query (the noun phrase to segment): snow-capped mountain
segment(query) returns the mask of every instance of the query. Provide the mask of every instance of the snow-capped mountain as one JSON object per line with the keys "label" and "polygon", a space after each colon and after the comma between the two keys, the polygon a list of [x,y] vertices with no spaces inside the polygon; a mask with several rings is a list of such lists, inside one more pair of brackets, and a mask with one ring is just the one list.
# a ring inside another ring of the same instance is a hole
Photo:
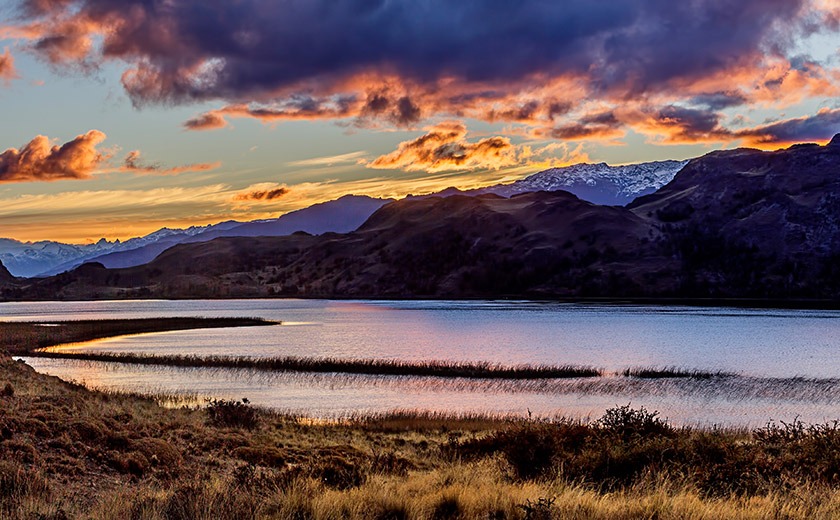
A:
{"label": "snow-capped mountain", "polygon": [[605,163],[591,164],[583,163],[565,167],[545,170],[510,184],[493,186],[477,190],[481,193],[492,193],[507,197],[526,192],[563,190],[571,192],[580,198],[600,205],[625,205],[640,196],[652,193],[672,180],[678,171],[684,167],[688,161],[676,161],[670,160],[618,166],[611,166]]}
{"label": "snow-capped mountain", "polygon": [[226,236],[280,236],[302,231],[312,234],[331,232],[345,233],[356,229],[375,211],[393,199],[377,199],[365,196],[348,195],[337,199],[285,214],[275,219],[267,219],[248,222],[229,221],[207,226],[195,226],[184,229],[163,228],[148,235],[127,240],[110,242],[104,239],[94,244],[76,245],[51,242],[24,243],[10,239],[0,239],[0,261],[13,275],[26,277],[55,275],[72,269],[86,262],[98,262],[110,268],[130,267],[147,263],[174,245],[187,242],[200,242]]}
{"label": "snow-capped mountain", "polygon": [[0,238],[0,261],[14,276],[29,277],[50,274],[57,274],[91,259],[107,254],[131,250],[168,240],[172,241],[175,237],[188,238],[212,229],[227,229],[243,223],[230,221],[208,226],[195,226],[185,229],[175,229],[163,228],[148,235],[123,241],[109,241],[103,238],[92,244],[68,244],[52,241],[23,242],[7,238]]}
{"label": "snow-capped mountain", "polygon": [[[148,235],[133,238],[123,241],[117,240],[111,243],[102,238],[98,243],[100,247],[83,251],[79,254],[65,259],[61,262],[53,263],[47,267],[31,274],[20,274],[14,269],[9,267],[10,272],[18,276],[48,276],[58,274],[89,261],[94,261],[106,255],[113,255],[149,247],[158,246],[158,253],[173,245],[205,232],[213,230],[225,230],[243,224],[236,221],[228,221],[205,226],[193,226],[183,229],[162,228]],[[25,265],[23,270],[32,271]],[[87,247],[89,246],[69,246],[71,247]]]}
{"label": "snow-capped mountain", "polygon": [[[163,251],[178,243],[204,241],[223,236],[280,236],[300,230],[315,234],[327,232],[348,232],[357,228],[375,211],[390,200],[356,196],[346,196],[339,199],[287,214],[275,219],[247,222],[228,221],[213,225],[177,229],[163,228],[143,237],[111,242],[104,239],[92,244],[77,245],[46,241],[26,243],[10,239],[0,239],[0,261],[13,275],[27,277],[58,274],[89,261],[101,262],[107,267],[128,267],[149,262]],[[672,180],[688,161],[661,161],[611,167],[605,163],[576,165],[545,170],[510,184],[502,184],[462,192],[453,188],[422,197],[451,195],[455,194],[476,195],[491,193],[506,197],[528,192],[566,190],[584,200],[603,205],[626,205],[638,197],[652,193]]]}
{"label": "snow-capped mountain", "polygon": [[95,256],[110,251],[117,243],[103,240],[92,244],[81,245],[67,244],[52,241],[22,242],[4,237],[0,242],[0,260],[14,276],[33,276],[53,266],[87,256]]}

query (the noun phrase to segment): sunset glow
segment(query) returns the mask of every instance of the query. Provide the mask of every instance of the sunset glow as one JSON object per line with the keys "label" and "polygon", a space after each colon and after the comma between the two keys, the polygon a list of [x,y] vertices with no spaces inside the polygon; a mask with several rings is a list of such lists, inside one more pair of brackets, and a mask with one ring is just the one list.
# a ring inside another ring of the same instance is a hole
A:
{"label": "sunset glow", "polygon": [[255,0],[235,3],[182,1],[161,4],[107,0],[14,0],[0,8],[0,98],[6,123],[0,129],[0,236],[24,240],[59,240],[79,243],[144,235],[157,229],[272,217],[347,194],[393,197],[512,181],[551,166],[603,161],[613,164],[696,157],[712,150],[745,146],[773,149],[803,141],[824,143],[840,130],[838,41],[838,7],[827,0],[751,0],[731,5],[708,1],[680,5],[658,0],[623,0],[596,7],[588,2],[527,2],[508,9],[491,8],[484,2],[295,2],[291,5]]}

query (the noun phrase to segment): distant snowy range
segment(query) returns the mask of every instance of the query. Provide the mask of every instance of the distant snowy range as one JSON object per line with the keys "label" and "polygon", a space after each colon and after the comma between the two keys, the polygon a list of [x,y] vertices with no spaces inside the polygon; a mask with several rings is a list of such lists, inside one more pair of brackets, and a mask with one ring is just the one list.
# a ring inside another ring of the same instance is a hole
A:
{"label": "distant snowy range", "polygon": [[[128,267],[145,264],[175,244],[207,241],[219,237],[242,236],[282,236],[301,231],[315,235],[329,232],[346,233],[357,229],[373,213],[393,199],[380,199],[363,196],[348,195],[332,201],[318,204],[271,219],[248,222],[228,221],[212,225],[179,229],[164,228],[145,236],[122,241],[109,241],[102,239],[94,243],[81,245],[60,243],[52,241],[22,242],[8,238],[0,238],[0,261],[14,276],[23,277],[49,276],[70,270],[84,263],[97,262],[109,268]],[[601,205],[626,205],[636,198],[653,192],[670,182],[688,161],[659,161],[620,166],[610,166],[605,163],[591,164],[586,163],[545,170],[510,184],[502,184],[465,191],[451,188],[421,197],[439,196],[496,194],[505,198],[528,192],[565,190],[584,200]]]}

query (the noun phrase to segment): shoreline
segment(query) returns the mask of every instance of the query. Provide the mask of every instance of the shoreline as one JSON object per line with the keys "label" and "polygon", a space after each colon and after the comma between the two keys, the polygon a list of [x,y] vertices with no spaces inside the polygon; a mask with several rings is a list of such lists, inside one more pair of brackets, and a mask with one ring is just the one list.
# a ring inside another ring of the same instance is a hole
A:
{"label": "shoreline", "polygon": [[552,304],[598,305],[619,307],[626,306],[651,306],[701,308],[772,309],[787,310],[840,310],[840,300],[814,299],[769,299],[747,298],[700,298],[666,297],[552,297],[536,295],[509,295],[464,297],[419,295],[365,297],[333,295],[313,296],[291,295],[213,297],[215,296],[155,297],[137,297],[115,298],[111,295],[104,298],[70,299],[8,299],[0,300],[0,304],[37,303],[103,302],[142,301],[191,301],[208,300],[213,301],[236,300],[305,300],[377,302],[407,301],[412,302],[422,301],[437,302],[522,302]]}

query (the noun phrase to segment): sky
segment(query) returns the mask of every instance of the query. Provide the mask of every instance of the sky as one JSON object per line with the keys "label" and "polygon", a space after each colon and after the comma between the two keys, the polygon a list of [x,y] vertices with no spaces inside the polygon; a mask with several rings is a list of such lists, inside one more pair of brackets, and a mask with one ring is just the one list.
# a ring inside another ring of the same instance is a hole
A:
{"label": "sky", "polygon": [[77,0],[0,0],[0,237],[84,243],[141,236],[158,229],[267,218],[348,194],[392,197],[509,182],[547,168],[583,162],[627,163],[696,157],[713,150],[743,146],[774,150],[796,142],[824,142],[840,131],[840,0],[517,0]]}

